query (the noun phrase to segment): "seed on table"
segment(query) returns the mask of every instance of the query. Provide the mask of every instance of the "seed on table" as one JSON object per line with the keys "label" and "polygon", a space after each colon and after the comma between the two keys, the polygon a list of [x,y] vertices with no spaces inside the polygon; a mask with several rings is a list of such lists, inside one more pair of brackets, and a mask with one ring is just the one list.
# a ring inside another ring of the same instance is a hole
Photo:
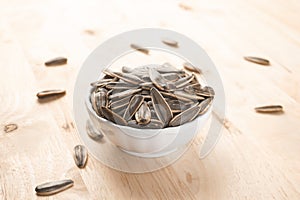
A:
{"label": "seed on table", "polygon": [[263,106],[257,107],[255,108],[256,112],[263,113],[278,113],[283,112],[283,106],[279,105],[266,105],[268,106]]}
{"label": "seed on table", "polygon": [[200,74],[203,72],[201,70],[190,63],[189,62],[185,62],[184,64],[183,62],[183,65],[186,70]]}
{"label": "seed on table", "polygon": [[61,57],[58,57],[54,58],[46,62],[45,63],[46,66],[54,66],[63,65],[67,63],[67,58]]}
{"label": "seed on table", "polygon": [[172,47],[178,47],[178,42],[174,40],[166,38],[163,38],[162,41],[163,43]]}
{"label": "seed on table", "polygon": [[82,145],[77,145],[74,147],[74,151],[73,155],[75,163],[76,164],[78,168],[84,168],[87,162],[88,157],[88,153],[86,147]]}
{"label": "seed on table", "polygon": [[258,57],[249,56],[245,56],[247,57],[244,57],[244,59],[250,62],[251,62],[262,65],[270,65],[270,61],[266,59]]}
{"label": "seed on table", "polygon": [[35,188],[36,194],[42,196],[46,196],[58,193],[69,188],[73,186],[74,182],[73,180],[67,179],[66,180],[62,180],[58,181],[49,182],[39,185]]}
{"label": "seed on table", "polygon": [[37,97],[40,99],[50,97],[62,95],[65,95],[66,93],[66,91],[65,90],[55,89],[53,90],[45,90],[37,93]]}
{"label": "seed on table", "polygon": [[4,130],[5,133],[8,133],[13,131],[17,129],[18,128],[17,124],[7,124],[9,125],[5,125]]}
{"label": "seed on table", "polygon": [[131,44],[130,47],[136,50],[148,55],[149,54],[149,50],[145,48],[135,44]]}

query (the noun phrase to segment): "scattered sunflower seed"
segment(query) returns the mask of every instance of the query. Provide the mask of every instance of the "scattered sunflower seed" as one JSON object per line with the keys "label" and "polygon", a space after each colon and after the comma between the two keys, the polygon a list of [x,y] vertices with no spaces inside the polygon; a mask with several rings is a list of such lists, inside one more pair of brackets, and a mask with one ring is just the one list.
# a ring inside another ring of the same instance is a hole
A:
{"label": "scattered sunflower seed", "polygon": [[13,131],[17,129],[18,127],[18,125],[16,124],[7,124],[9,125],[5,125],[4,130],[5,133],[8,133]]}
{"label": "scattered sunflower seed", "polygon": [[257,107],[255,108],[256,112],[265,113],[276,113],[283,112],[283,106],[279,105],[269,105],[265,106]]}
{"label": "scattered sunflower seed", "polygon": [[66,94],[66,91],[64,90],[54,89],[56,90],[45,90],[37,93],[37,97],[40,99],[50,97],[56,96],[60,96],[61,94],[61,96]]}
{"label": "scattered sunflower seed", "polygon": [[186,62],[184,63],[183,64],[183,65],[186,70],[200,74],[203,72],[198,68],[191,64],[191,63]]}
{"label": "scattered sunflower seed", "polygon": [[130,47],[136,50],[148,55],[149,54],[149,50],[145,48],[135,44],[131,44]]}
{"label": "scattered sunflower seed", "polygon": [[72,180],[68,179],[64,180],[49,182],[39,185],[35,188],[37,195],[46,196],[58,193],[69,188],[73,186],[74,182]]}
{"label": "scattered sunflower seed", "polygon": [[63,65],[67,63],[67,58],[61,57],[56,57],[58,58],[54,58],[50,60],[45,62],[45,65],[48,66],[54,66]]}
{"label": "scattered sunflower seed", "polygon": [[178,42],[174,40],[166,38],[163,38],[162,41],[163,43],[172,47],[178,47]]}
{"label": "scattered sunflower seed", "polygon": [[250,62],[251,62],[262,65],[270,65],[270,61],[266,59],[257,57],[247,56],[245,57],[244,58],[244,59]]}
{"label": "scattered sunflower seed", "polygon": [[80,145],[76,145],[74,148],[74,153],[73,155],[75,163],[76,164],[78,168],[84,168],[87,162],[88,157],[88,153],[86,148],[84,147],[86,146]]}

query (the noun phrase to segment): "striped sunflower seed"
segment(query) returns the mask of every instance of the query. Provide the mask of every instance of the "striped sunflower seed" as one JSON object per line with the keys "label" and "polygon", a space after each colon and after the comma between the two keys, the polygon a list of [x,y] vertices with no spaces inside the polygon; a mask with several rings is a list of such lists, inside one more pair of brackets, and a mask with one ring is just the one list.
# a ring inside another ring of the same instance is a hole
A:
{"label": "striped sunflower seed", "polygon": [[263,106],[257,107],[255,108],[256,112],[265,113],[278,113],[283,112],[283,106],[279,105],[266,105],[268,106]]}
{"label": "striped sunflower seed", "polygon": [[76,145],[74,148],[73,158],[74,158],[75,163],[78,168],[84,168],[87,162],[88,157],[88,153],[86,148],[84,147],[86,146],[80,145]]}
{"label": "striped sunflower seed", "polygon": [[148,55],[149,54],[149,50],[136,44],[131,44],[130,47],[136,50]]}
{"label": "striped sunflower seed", "polygon": [[102,107],[102,110],[104,117],[110,121],[111,121],[119,125],[127,126],[128,124],[126,120],[122,117],[116,113],[106,107]]}
{"label": "striped sunflower seed", "polygon": [[63,65],[67,63],[67,58],[61,57],[57,57],[55,58],[54,58],[50,60],[45,62],[45,65],[48,66],[54,66]]}
{"label": "striped sunflower seed", "polygon": [[40,99],[51,97],[58,96],[62,96],[66,94],[66,91],[64,90],[56,89],[54,90],[45,90],[37,93],[37,97]]}
{"label": "striped sunflower seed", "polygon": [[152,119],[151,120],[148,124],[139,124],[134,120],[129,121],[128,124],[130,127],[142,129],[160,129],[164,128],[164,122],[163,124],[160,120]]}
{"label": "striped sunflower seed", "polygon": [[244,56],[244,59],[250,62],[251,62],[262,65],[270,65],[270,61],[266,59],[257,57],[250,56],[246,56],[245,58]]}
{"label": "striped sunflower seed", "polygon": [[67,189],[73,186],[74,182],[72,180],[68,179],[64,180],[49,182],[39,185],[35,188],[36,194],[42,196],[46,196],[58,193]]}
{"label": "striped sunflower seed", "polygon": [[186,63],[183,63],[184,68],[189,71],[192,72],[194,72],[200,74],[203,72],[201,70],[190,63],[188,62],[184,62]]}
{"label": "striped sunflower seed", "polygon": [[137,111],[142,104],[144,100],[144,97],[141,95],[136,95],[132,97],[130,101],[128,106],[127,107],[123,116],[123,118],[127,121],[129,121],[132,117]]}
{"label": "striped sunflower seed", "polygon": [[174,40],[166,38],[163,38],[162,41],[163,43],[169,46],[174,47],[178,47],[178,42]]}
{"label": "striped sunflower seed", "polygon": [[135,118],[138,124],[148,124],[150,122],[151,118],[151,112],[146,102],[144,101],[142,105],[140,107],[135,114]]}
{"label": "striped sunflower seed", "polygon": [[154,110],[155,110],[157,115],[161,122],[163,122],[166,126],[169,122],[173,117],[173,115],[169,106],[165,100],[160,92],[155,88],[151,88],[150,92],[153,104]]}
{"label": "striped sunflower seed", "polygon": [[184,111],[177,115],[170,121],[169,126],[178,126],[187,122],[191,121],[196,118],[201,108],[197,104],[192,107]]}

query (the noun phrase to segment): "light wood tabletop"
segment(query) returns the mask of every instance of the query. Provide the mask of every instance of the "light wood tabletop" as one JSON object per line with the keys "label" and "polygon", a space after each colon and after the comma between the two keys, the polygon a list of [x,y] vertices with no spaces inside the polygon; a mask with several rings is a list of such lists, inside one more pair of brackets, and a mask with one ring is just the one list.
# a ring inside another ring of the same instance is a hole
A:
{"label": "light wood tabletop", "polygon": [[[0,5],[0,152],[0,199],[10,200],[18,199],[184,199],[223,200],[232,199],[279,200],[283,199],[294,200],[300,199],[300,48],[300,0],[258,0],[242,1],[236,0],[188,1],[162,0],[146,1],[108,1],[90,0],[86,1],[56,0],[37,1],[1,0]],[[77,169],[72,157],[73,146],[81,143],[73,116],[72,106],[74,85],[81,66],[90,53],[102,42],[114,35],[130,30],[145,27],[167,28],[181,33],[189,37],[203,47],[215,64],[223,80],[226,97],[227,111],[221,138],[213,152],[203,160],[199,160],[199,150],[197,142],[178,160],[170,166],[151,173],[132,174],[116,171],[102,164],[90,155],[86,169]],[[70,176],[75,182],[73,187],[61,193],[48,197],[38,197],[33,189],[39,184],[49,181],[62,179]],[[68,93],[63,97],[44,103],[37,102],[36,93],[45,89],[65,89]],[[281,104],[285,111],[281,114],[261,114],[255,112],[254,107],[269,104]],[[44,62],[56,56],[68,57],[67,65],[56,67],[45,67]],[[270,66],[263,66],[243,60],[243,56],[258,56],[270,60]],[[4,132],[5,126],[14,123],[19,127],[11,132]]]}

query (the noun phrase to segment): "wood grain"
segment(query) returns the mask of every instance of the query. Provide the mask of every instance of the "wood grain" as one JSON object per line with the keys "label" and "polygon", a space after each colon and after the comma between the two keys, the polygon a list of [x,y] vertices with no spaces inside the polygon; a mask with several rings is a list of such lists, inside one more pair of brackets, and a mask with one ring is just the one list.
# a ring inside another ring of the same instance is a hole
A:
{"label": "wood grain", "polygon": [[[0,129],[0,199],[177,199],[277,199],[300,200],[300,124],[300,56],[300,2],[293,0],[263,0],[240,1],[236,0],[190,1],[135,1],[131,0],[121,1],[66,1],[51,0],[42,1],[32,0],[24,2],[19,0],[6,1],[2,0],[0,4]],[[80,142],[72,115],[72,93],[77,74],[82,64],[91,51],[107,38],[124,31],[143,27],[159,27],[172,29],[190,37],[202,46],[215,63],[223,80],[227,99],[227,114],[222,137],[212,154],[203,160],[198,160],[200,138],[194,141],[193,145],[180,159],[170,166],[152,173],[140,174],[131,174],[119,172],[106,167],[91,157],[85,169],[80,170],[75,167],[72,157],[72,148]],[[35,186],[44,182],[66,178],[72,178],[75,182],[74,187],[62,193],[49,197],[37,197],[34,191]],[[66,96],[47,103],[39,103],[35,95],[39,90],[62,88],[67,90]],[[254,107],[267,104],[282,104],[285,111],[282,115],[270,115],[255,113]],[[58,56],[68,57],[68,65],[46,69],[43,62]],[[264,67],[245,61],[243,56],[257,56],[269,59],[272,66]],[[5,124],[18,123],[18,129],[8,134],[3,131]]]}

